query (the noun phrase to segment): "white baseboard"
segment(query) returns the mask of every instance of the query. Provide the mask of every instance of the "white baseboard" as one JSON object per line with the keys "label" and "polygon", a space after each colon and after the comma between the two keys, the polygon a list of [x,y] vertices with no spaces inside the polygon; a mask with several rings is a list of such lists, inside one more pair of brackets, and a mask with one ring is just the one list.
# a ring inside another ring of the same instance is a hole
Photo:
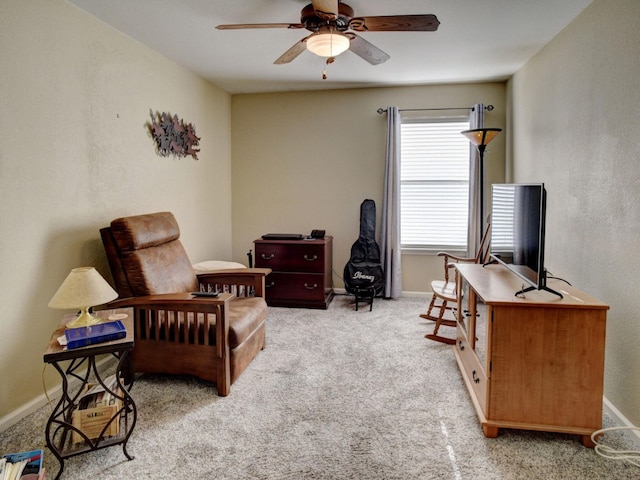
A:
{"label": "white baseboard", "polygon": [[[402,294],[403,297],[412,298],[421,298],[430,299],[432,295],[432,292],[421,292],[403,291]],[[335,295],[346,295],[347,293],[344,288],[333,288]]]}
{"label": "white baseboard", "polygon": [[[603,404],[604,410],[614,421],[615,427],[635,427],[607,398],[603,396]],[[636,430],[629,430],[624,432],[627,437],[635,446],[640,451],[640,431]]]}
{"label": "white baseboard", "polygon": [[[53,408],[61,396],[62,392],[61,384],[58,384],[19,408],[0,418],[0,432],[4,431],[17,423],[27,416],[48,404],[51,403],[51,410]],[[108,357],[97,362],[96,366],[100,372],[110,367],[115,363],[116,359],[112,357]],[[69,380],[69,388],[76,388],[81,381],[72,376]]]}
{"label": "white baseboard", "polygon": [[430,299],[432,295],[432,292],[423,292],[407,291],[403,291],[402,294],[403,297],[412,298],[417,298]]}

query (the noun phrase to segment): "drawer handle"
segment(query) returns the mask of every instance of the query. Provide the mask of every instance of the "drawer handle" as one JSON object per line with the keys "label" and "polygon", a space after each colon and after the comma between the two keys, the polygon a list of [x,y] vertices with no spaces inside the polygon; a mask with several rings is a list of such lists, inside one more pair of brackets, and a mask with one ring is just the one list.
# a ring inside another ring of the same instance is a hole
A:
{"label": "drawer handle", "polygon": [[463,343],[462,340],[459,340],[458,345],[460,350],[463,351],[465,348]]}
{"label": "drawer handle", "polygon": [[269,255],[262,253],[264,254],[261,254],[262,259],[266,260],[270,260],[274,258],[275,256],[275,254],[269,254]]}
{"label": "drawer handle", "polygon": [[268,288],[273,287],[275,286],[275,282],[273,280],[271,283],[267,284],[265,284],[265,287]]}
{"label": "drawer handle", "polygon": [[304,258],[305,260],[310,261],[314,261],[318,259],[317,255],[314,255],[311,257],[306,254],[305,253]]}
{"label": "drawer handle", "polygon": [[480,378],[477,375],[476,371],[474,369],[472,372],[473,381],[477,384],[480,382]]}
{"label": "drawer handle", "polygon": [[317,284],[313,284],[311,287],[309,284],[305,283],[304,285],[306,289],[311,290],[312,290],[318,287],[318,285]]}

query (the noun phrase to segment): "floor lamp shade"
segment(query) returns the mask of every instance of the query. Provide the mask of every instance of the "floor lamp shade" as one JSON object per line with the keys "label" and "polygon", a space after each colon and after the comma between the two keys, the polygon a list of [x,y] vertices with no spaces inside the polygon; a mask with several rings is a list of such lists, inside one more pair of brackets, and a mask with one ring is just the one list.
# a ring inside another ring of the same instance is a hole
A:
{"label": "floor lamp shade", "polygon": [[80,315],[66,326],[70,328],[93,325],[102,322],[99,318],[89,313],[88,309],[94,306],[104,304],[117,298],[118,294],[97,271],[94,267],[79,267],[72,270],[49,302],[48,306],[57,309],[76,309],[81,311]]}
{"label": "floor lamp shade", "polygon": [[470,142],[477,146],[485,146],[493,140],[502,130],[498,128],[477,128],[479,129],[474,129],[462,131],[461,133],[468,138]]}

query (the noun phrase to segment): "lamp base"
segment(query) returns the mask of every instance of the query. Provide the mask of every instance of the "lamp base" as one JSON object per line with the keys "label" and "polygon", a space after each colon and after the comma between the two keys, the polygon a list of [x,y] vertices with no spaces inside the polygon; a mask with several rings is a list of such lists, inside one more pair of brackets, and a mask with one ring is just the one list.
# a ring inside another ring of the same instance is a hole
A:
{"label": "lamp base", "polygon": [[74,328],[91,326],[97,324],[102,323],[102,319],[96,316],[89,313],[88,311],[88,307],[80,309],[82,310],[79,316],[65,325],[65,328]]}

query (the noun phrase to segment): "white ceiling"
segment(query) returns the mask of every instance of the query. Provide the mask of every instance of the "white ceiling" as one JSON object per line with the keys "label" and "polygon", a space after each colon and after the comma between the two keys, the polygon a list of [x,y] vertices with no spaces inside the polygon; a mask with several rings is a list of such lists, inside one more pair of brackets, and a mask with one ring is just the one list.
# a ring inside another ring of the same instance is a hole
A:
{"label": "white ceiling", "polygon": [[125,34],[209,80],[229,93],[265,92],[504,80],[514,73],[579,14],[593,0],[397,0],[346,0],[357,16],[413,14],[435,14],[441,23],[437,32],[367,32],[358,34],[391,56],[390,60],[374,67],[350,51],[337,57],[335,63],[327,67],[328,80],[322,80],[323,60],[306,50],[290,64],[273,65],[278,57],[310,32],[303,29],[216,30],[215,25],[234,23],[296,23],[300,21],[300,12],[309,0],[69,0],[73,4]]}

